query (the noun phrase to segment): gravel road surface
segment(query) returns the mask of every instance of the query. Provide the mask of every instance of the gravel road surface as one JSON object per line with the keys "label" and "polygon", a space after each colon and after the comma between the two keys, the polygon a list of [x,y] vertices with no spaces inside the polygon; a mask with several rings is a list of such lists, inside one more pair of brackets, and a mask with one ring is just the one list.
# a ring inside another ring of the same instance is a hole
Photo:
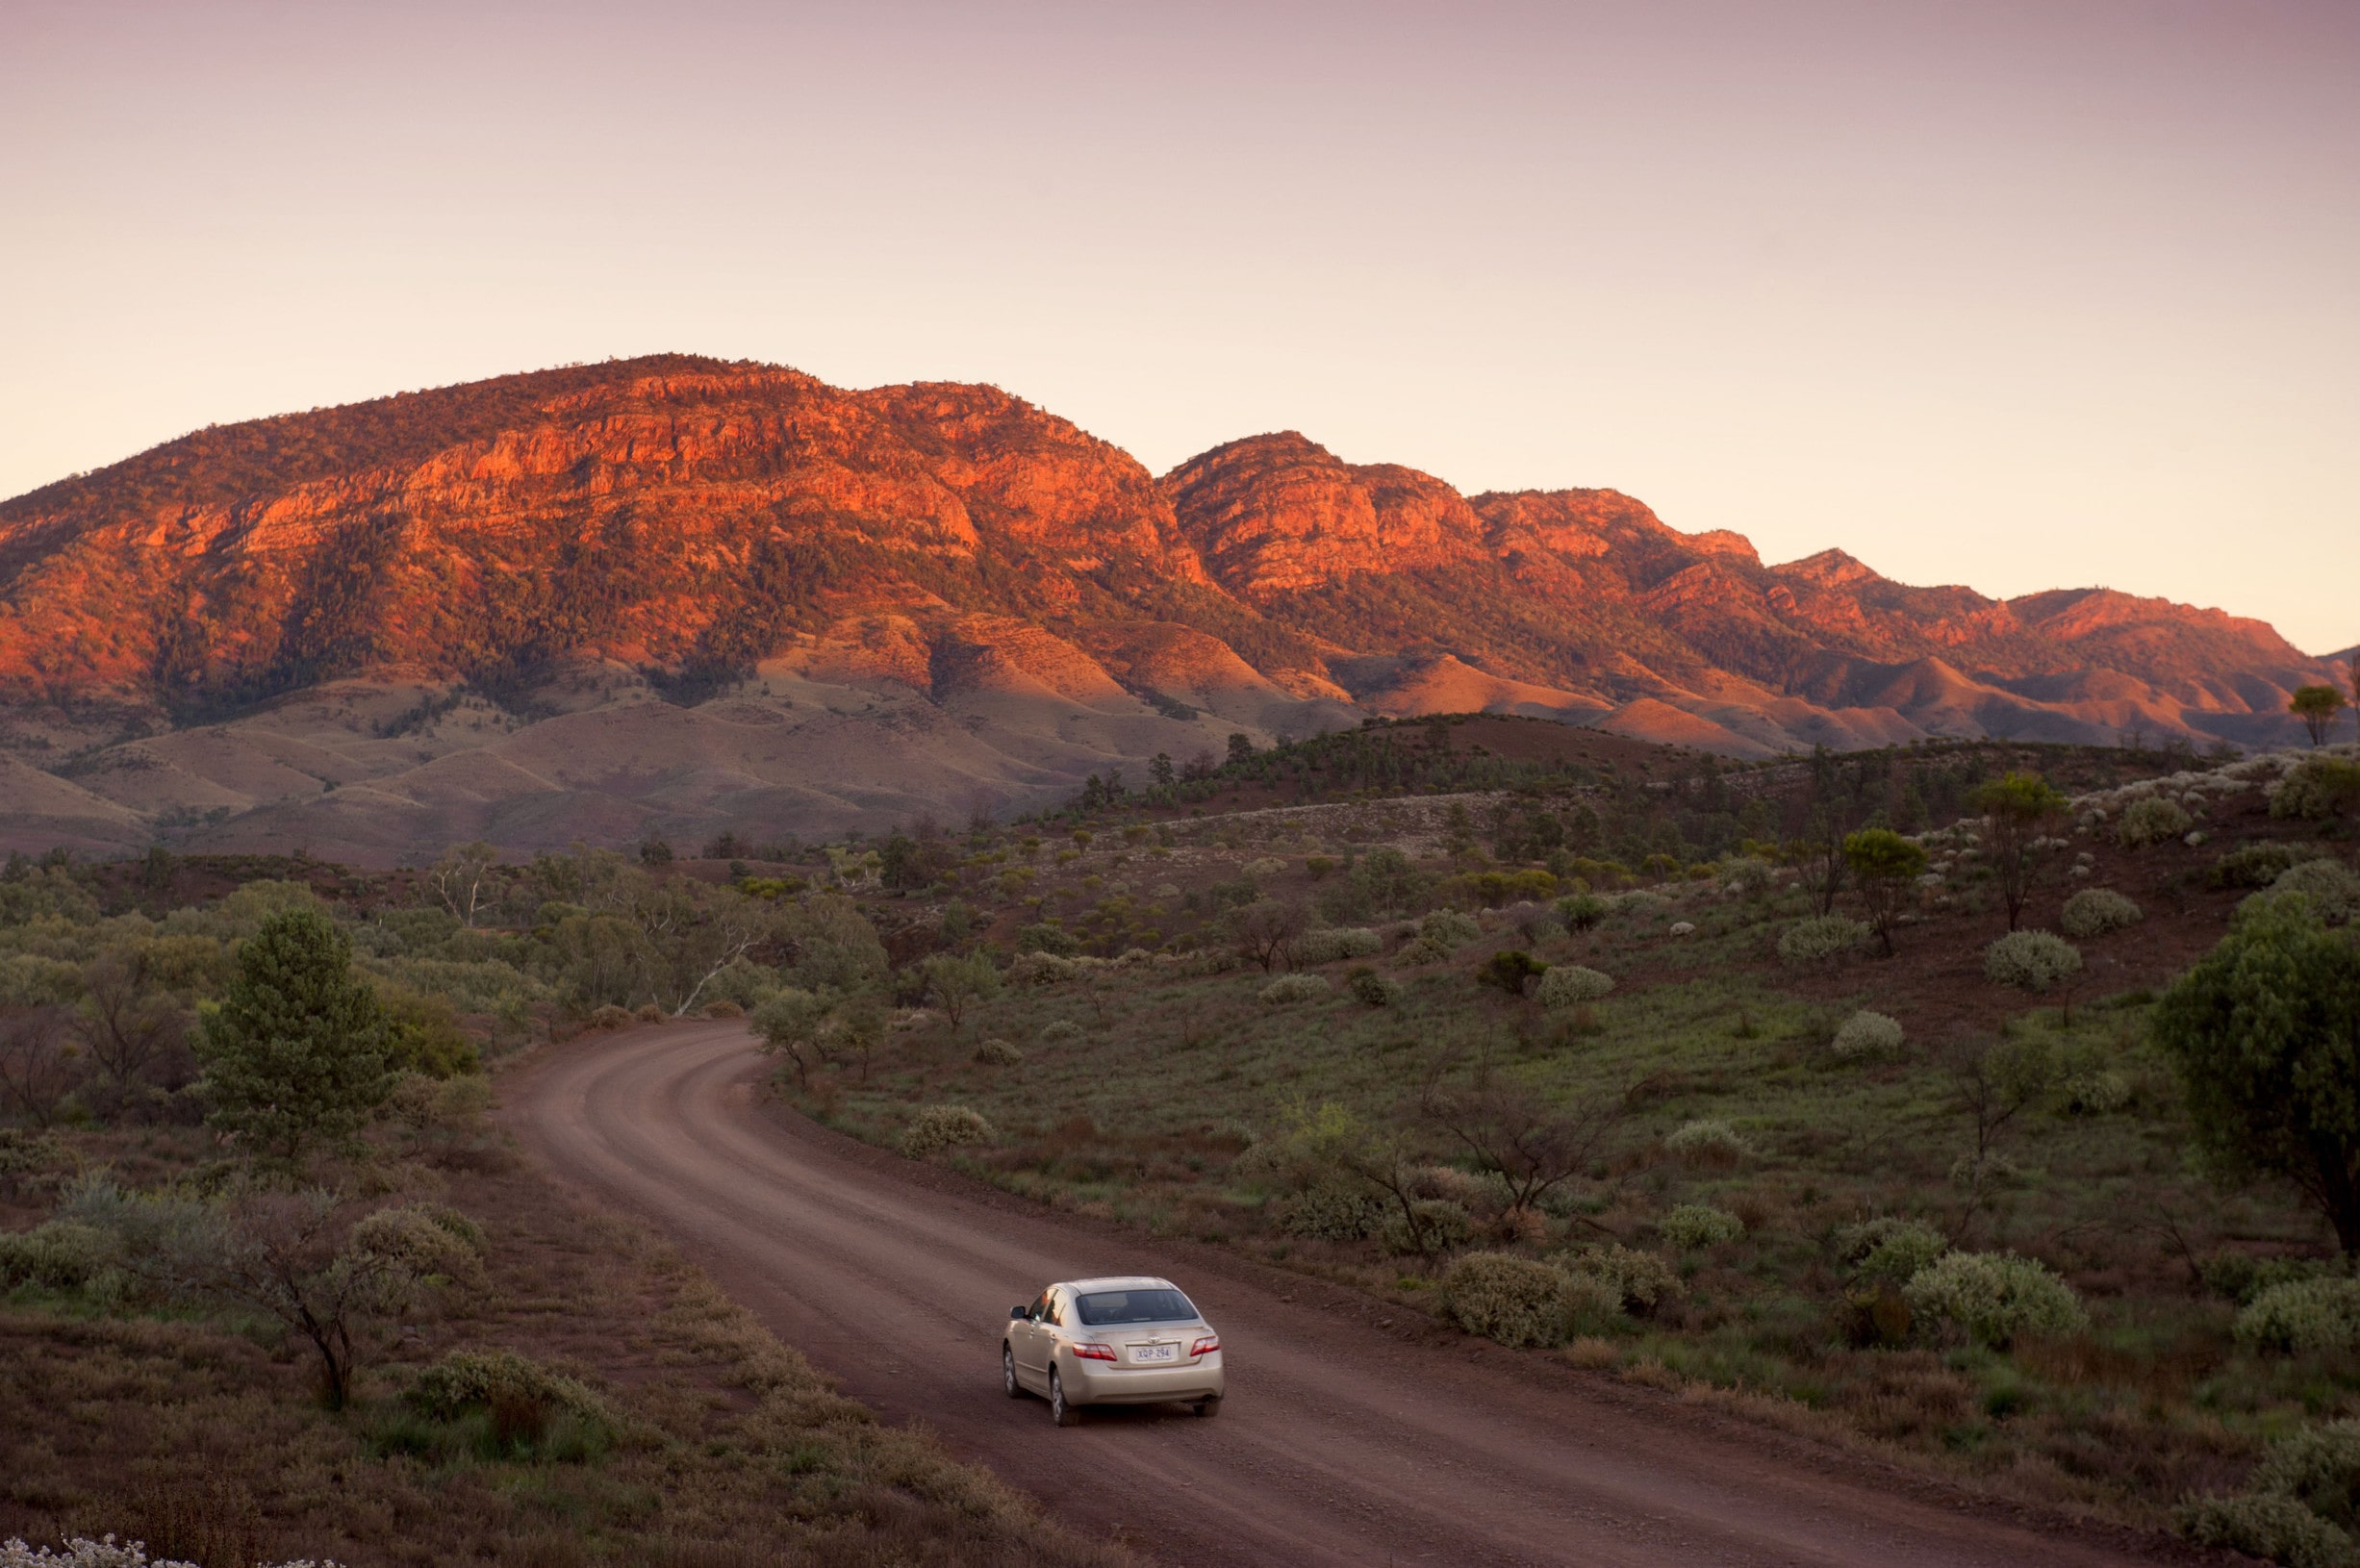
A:
{"label": "gravel road surface", "polygon": [[[1173,1564],[1582,1564],[1587,1568],[1776,1564],[2005,1568],[2190,1559],[2169,1543],[2043,1526],[1928,1482],[1534,1354],[1484,1346],[1358,1294],[1259,1266],[1211,1247],[1137,1235],[1059,1215],[826,1131],[771,1102],[757,1087],[768,1067],[738,1024],[672,1024],[569,1042],[504,1081],[502,1117],[564,1182],[652,1223],[768,1324],[887,1420],[926,1422],[961,1456],[987,1464],[1069,1522]],[[1190,1292],[1223,1334],[1231,1393],[1217,1420],[1172,1409],[1093,1411],[1078,1429],[1054,1429],[1041,1401],[1004,1398],[997,1365],[1006,1311],[1053,1278],[1133,1273],[1168,1275]]]}

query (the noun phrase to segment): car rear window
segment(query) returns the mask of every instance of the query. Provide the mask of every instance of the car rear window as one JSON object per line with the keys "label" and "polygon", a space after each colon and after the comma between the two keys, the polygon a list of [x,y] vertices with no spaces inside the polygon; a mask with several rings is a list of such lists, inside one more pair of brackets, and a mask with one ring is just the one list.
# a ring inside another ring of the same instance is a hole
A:
{"label": "car rear window", "polygon": [[1198,1316],[1192,1304],[1180,1292],[1171,1289],[1141,1289],[1137,1290],[1083,1294],[1077,1299],[1082,1324],[1095,1327],[1187,1320]]}

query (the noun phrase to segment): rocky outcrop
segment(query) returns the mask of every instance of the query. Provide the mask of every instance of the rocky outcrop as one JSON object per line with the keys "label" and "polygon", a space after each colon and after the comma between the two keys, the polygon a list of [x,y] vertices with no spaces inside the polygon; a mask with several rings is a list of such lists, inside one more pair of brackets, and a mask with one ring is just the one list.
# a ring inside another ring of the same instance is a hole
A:
{"label": "rocky outcrop", "polygon": [[[2053,591],[2010,601],[1892,582],[1840,549],[1768,567],[1738,534],[1681,532],[1611,489],[1473,494],[1403,466],[1348,463],[1293,431],[1227,443],[1157,479],[1121,450],[996,388],[938,383],[847,392],[783,367],[664,356],[534,373],[209,430],[0,504],[0,740],[27,820],[136,843],[163,819],[355,822],[397,797],[419,834],[468,822],[532,839],[574,810],[582,822],[761,807],[779,821],[858,824],[948,790],[1012,801],[1063,792],[1087,771],[1165,750],[1398,714],[1495,707],[1742,753],[1975,732],[2057,738],[2285,739],[2287,692],[2333,673],[2254,620],[2100,590]],[[463,686],[503,717],[417,725],[365,695],[409,691],[430,709]],[[429,748],[345,734],[360,710],[441,739]],[[605,743],[647,760],[600,773],[572,749]],[[868,760],[847,773],[812,748]]]}

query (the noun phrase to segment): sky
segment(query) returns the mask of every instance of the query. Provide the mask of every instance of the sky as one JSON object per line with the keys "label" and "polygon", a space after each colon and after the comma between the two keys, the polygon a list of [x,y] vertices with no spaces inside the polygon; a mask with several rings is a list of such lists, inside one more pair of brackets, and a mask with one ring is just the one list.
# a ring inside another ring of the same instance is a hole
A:
{"label": "sky", "polygon": [[2005,594],[2094,584],[2259,616],[2313,653],[2360,643],[2360,7],[2328,0],[1661,0],[1645,4],[134,4],[6,0],[0,38],[0,496],[113,462],[194,427],[558,364],[670,350],[785,363],[845,386],[947,378],[1001,385],[1165,469],[1222,440],[1297,428],[1350,461],[1408,463],[1468,491],[1605,485],[1639,496],[1678,529],[1738,529],[1772,562],[1840,546],[1891,577]]}

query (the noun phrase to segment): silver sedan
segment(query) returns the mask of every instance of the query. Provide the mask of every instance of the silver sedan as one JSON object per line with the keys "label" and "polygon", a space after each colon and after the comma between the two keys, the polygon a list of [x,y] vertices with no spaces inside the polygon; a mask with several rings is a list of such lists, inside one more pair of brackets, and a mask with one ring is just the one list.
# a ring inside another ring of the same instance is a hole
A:
{"label": "silver sedan", "polygon": [[1011,1308],[1002,1344],[1002,1380],[1010,1399],[1031,1393],[1046,1397],[1057,1427],[1077,1425],[1079,1407],[1090,1404],[1186,1403],[1203,1418],[1217,1415],[1226,1388],[1219,1336],[1184,1294],[1165,1278],[1122,1277],[1058,1282],[1046,1287],[1032,1302]]}

